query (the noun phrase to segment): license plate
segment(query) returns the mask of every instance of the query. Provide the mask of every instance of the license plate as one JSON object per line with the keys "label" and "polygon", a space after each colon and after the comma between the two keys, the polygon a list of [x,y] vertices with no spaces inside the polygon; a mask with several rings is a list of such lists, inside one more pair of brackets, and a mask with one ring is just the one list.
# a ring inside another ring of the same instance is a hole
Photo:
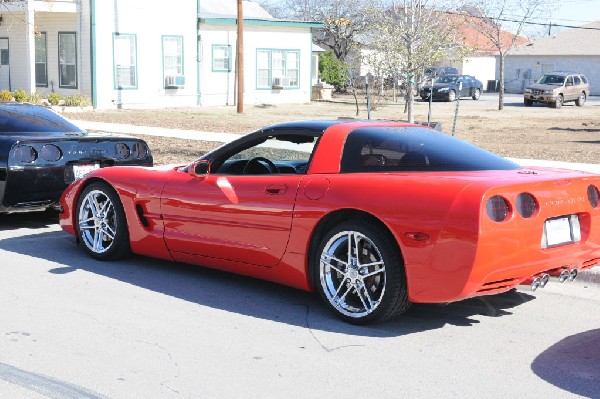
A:
{"label": "license plate", "polygon": [[100,165],[98,164],[83,164],[81,165],[73,165],[73,169],[74,179],[77,180],[83,177],[88,173],[94,170],[99,169]]}
{"label": "license plate", "polygon": [[554,246],[574,242],[574,236],[579,234],[579,232],[575,232],[573,228],[579,228],[579,225],[573,226],[570,217],[562,217],[560,218],[545,220],[545,231],[547,246]]}

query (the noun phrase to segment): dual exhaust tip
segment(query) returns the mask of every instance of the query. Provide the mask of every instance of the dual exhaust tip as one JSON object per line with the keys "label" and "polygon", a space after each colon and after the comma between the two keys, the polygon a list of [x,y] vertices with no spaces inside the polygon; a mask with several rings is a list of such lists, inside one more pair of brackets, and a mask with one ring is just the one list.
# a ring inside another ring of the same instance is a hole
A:
{"label": "dual exhaust tip", "polygon": [[578,269],[563,269],[558,275],[554,276],[550,276],[549,274],[545,273],[533,278],[530,287],[533,292],[539,288],[544,288],[550,280],[551,278],[561,283],[568,281],[573,281],[577,278],[578,274]]}

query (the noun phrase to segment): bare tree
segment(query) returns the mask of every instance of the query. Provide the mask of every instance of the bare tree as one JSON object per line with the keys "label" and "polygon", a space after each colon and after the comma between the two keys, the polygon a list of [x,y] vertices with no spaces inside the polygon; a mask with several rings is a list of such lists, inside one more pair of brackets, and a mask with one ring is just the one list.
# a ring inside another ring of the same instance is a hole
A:
{"label": "bare tree", "polygon": [[[468,18],[464,23],[468,23],[490,41],[497,51],[500,63],[499,68],[499,96],[498,109],[502,110],[504,106],[505,60],[507,53],[517,44],[522,44],[524,38],[520,36],[524,28],[529,22],[542,16],[549,17],[548,11],[555,4],[555,0],[465,0],[461,9]],[[510,27],[510,32],[504,29],[503,25]]]}
{"label": "bare tree", "polygon": [[324,26],[321,32],[316,34],[314,39],[317,44],[333,50],[336,57],[341,60],[345,60],[349,53],[356,47],[357,37],[367,31],[371,24],[369,17],[373,14],[369,11],[377,5],[377,0],[282,0],[278,1],[272,0],[263,0],[259,2],[273,15],[280,18],[323,22]]}
{"label": "bare tree", "polygon": [[388,3],[387,7],[374,11],[374,15],[371,33],[369,37],[369,45],[370,51],[364,56],[364,61],[375,70],[383,68],[389,76],[396,78],[400,76],[405,82],[405,96],[407,103],[408,122],[414,122],[414,98],[412,94],[416,84],[415,79],[426,67],[433,65],[442,60],[450,58],[461,59],[467,52],[467,48],[458,37],[458,30],[459,26],[451,21],[448,13],[444,12],[442,2],[435,0],[397,0]]}

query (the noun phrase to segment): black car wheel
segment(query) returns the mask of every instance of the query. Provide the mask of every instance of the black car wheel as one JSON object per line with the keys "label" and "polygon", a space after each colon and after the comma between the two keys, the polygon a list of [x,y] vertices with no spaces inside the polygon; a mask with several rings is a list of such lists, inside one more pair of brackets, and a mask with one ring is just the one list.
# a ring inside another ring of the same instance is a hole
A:
{"label": "black car wheel", "polygon": [[390,234],[370,223],[362,221],[349,221],[332,228],[322,239],[312,265],[314,272],[315,283],[321,296],[332,311],[343,320],[356,324],[361,324],[393,318],[405,312],[410,305],[408,298],[404,266],[398,246]]}
{"label": "black car wheel", "polygon": [[477,100],[479,99],[481,94],[481,90],[478,88],[476,88],[473,93],[472,98],[473,100]]}
{"label": "black car wheel", "polygon": [[450,90],[448,94],[448,101],[452,102],[456,100],[456,92],[454,90]]}
{"label": "black car wheel", "polygon": [[125,215],[122,204],[116,192],[107,183],[97,182],[89,185],[80,194],[77,205],[77,233],[87,252],[93,257],[100,260],[112,260],[121,258],[130,253],[129,237]]}
{"label": "black car wheel", "polygon": [[585,92],[582,92],[576,100],[576,102],[575,100],[577,106],[583,106],[586,100],[586,96]]}

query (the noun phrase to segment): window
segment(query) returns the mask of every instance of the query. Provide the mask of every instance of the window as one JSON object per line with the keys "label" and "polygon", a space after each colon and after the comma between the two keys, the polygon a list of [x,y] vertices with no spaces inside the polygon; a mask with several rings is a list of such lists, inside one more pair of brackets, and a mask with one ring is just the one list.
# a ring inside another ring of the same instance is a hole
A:
{"label": "window", "polygon": [[137,88],[137,53],[136,34],[126,34],[115,33],[113,37],[114,69],[115,89],[133,89]]}
{"label": "window", "polygon": [[227,72],[231,71],[231,46],[227,45],[212,45],[212,68],[213,72]]}
{"label": "window", "polygon": [[[77,60],[76,47],[76,34],[73,32],[59,32],[58,36],[59,64],[59,87],[77,89],[77,65],[76,58]],[[36,57],[36,67],[37,65],[37,55]]]}
{"label": "window", "polygon": [[275,50],[259,49],[257,52],[257,88],[271,88],[272,86],[289,87],[299,87],[299,50]]}
{"label": "window", "polygon": [[163,36],[163,70],[164,76],[175,75],[183,75],[183,38],[180,36]]}
{"label": "window", "polygon": [[35,74],[36,86],[41,87],[48,87],[47,70],[47,48],[46,33],[42,32],[35,36]]}

